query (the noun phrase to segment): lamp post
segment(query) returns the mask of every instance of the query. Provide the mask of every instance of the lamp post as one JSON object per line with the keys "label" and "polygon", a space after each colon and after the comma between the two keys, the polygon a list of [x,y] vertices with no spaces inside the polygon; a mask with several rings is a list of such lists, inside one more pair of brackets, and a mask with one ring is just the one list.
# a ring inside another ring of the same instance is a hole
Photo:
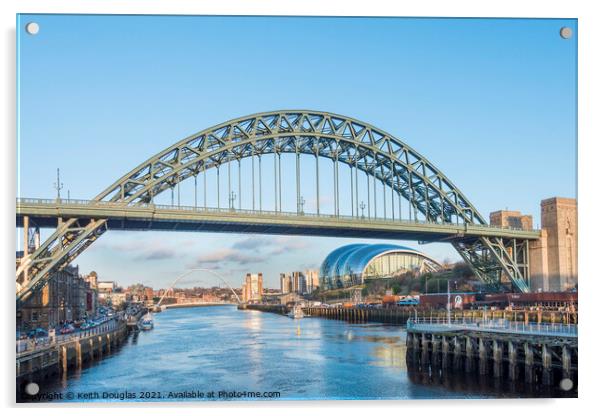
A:
{"label": "lamp post", "polygon": [[229,199],[229,205],[230,210],[234,210],[234,202],[236,199],[236,195],[234,191],[231,191]]}
{"label": "lamp post", "polygon": [[57,192],[57,201],[60,201],[61,197],[60,196],[60,191],[63,187],[63,183],[60,180],[60,170],[61,169],[57,168],[57,180],[54,184],[54,187]]}
{"label": "lamp post", "polygon": [[448,325],[451,325],[451,299],[450,286],[450,282],[448,278],[447,283],[447,317]]}

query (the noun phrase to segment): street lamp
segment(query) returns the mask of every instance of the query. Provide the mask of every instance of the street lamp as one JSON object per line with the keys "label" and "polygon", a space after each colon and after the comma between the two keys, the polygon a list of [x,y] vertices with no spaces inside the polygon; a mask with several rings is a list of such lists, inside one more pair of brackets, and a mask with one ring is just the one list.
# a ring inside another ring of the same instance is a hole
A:
{"label": "street lamp", "polygon": [[234,202],[236,199],[236,195],[234,191],[232,191],[229,198],[230,210],[234,210]]}
{"label": "street lamp", "polygon": [[304,209],[303,209],[305,202],[305,201],[302,195],[299,200],[299,204],[298,209],[299,214],[302,215],[304,214]]}
{"label": "street lamp", "polygon": [[451,325],[451,299],[450,286],[450,282],[448,278],[447,283],[447,315],[448,325]]}

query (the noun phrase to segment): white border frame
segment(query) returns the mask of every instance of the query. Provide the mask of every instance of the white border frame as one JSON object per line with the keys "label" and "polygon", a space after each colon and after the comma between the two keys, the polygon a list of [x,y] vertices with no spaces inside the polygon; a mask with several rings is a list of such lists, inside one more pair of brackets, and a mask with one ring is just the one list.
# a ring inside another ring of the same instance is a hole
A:
{"label": "white border frame", "polygon": [[[597,236],[601,232],[598,211],[602,201],[599,195],[600,163],[597,156],[600,149],[602,110],[600,103],[602,65],[599,51],[602,38],[601,14],[595,9],[596,2],[542,1],[507,0],[486,2],[473,0],[437,0],[391,4],[385,0],[306,0],[302,2],[287,0],[219,0],[214,1],[190,0],[53,0],[5,0],[0,3],[3,34],[1,67],[4,98],[0,102],[2,110],[3,147],[1,153],[4,182],[2,210],[3,237],[1,242],[4,276],[12,276],[14,264],[14,223],[16,186],[15,29],[16,13],[190,14],[255,15],[335,15],[358,16],[518,17],[578,18],[579,44],[579,113],[578,117],[579,135],[578,155],[580,244],[579,259],[581,299],[580,337],[583,341],[580,350],[579,399],[551,400],[484,400],[366,402],[362,401],[251,403],[213,403],[149,404],[134,411],[152,415],[164,415],[175,410],[182,414],[196,414],[209,411],[213,414],[237,414],[243,411],[250,414],[331,414],[341,407],[346,413],[365,414],[372,407],[380,407],[377,412],[400,412],[441,413],[486,412],[492,415],[504,415],[523,411],[542,414],[575,414],[597,407],[596,397],[602,369],[599,356],[600,331],[596,326],[600,316],[595,307],[601,295],[601,277],[596,274]],[[14,345],[10,328],[14,328],[14,282],[6,277],[2,293],[5,321],[3,331],[1,381],[2,404],[9,408],[9,414],[24,411],[66,415],[74,414],[81,415],[81,405],[40,405],[36,410],[14,405]],[[108,405],[85,404],[86,413],[105,415],[116,407],[141,407],[139,404],[115,403],[107,410]]]}

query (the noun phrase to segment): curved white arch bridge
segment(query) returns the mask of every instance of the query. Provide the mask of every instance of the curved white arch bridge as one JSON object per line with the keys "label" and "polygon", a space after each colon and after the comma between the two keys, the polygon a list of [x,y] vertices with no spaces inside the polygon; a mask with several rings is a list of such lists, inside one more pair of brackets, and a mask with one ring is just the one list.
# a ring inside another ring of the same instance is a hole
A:
{"label": "curved white arch bridge", "polygon": [[[397,138],[364,122],[332,113],[306,110],[287,110],[255,114],[225,122],[183,139],[151,157],[113,183],[91,201],[17,199],[17,226],[28,236],[23,258],[16,272],[17,286],[17,302],[23,302],[45,285],[53,272],[66,266],[108,229],[135,230],[165,230],[314,235],[435,241],[445,241],[452,244],[481,280],[495,286],[505,285],[521,292],[529,292],[529,272],[528,257],[529,241],[539,239],[540,232],[491,227],[458,188],[428,160]],[[217,171],[217,207],[207,207],[207,171]],[[180,183],[189,179],[194,181],[194,206],[180,206]],[[315,183],[311,191],[316,200],[313,212],[305,210],[301,187],[302,178],[305,188],[308,179]],[[228,208],[220,207],[220,169],[227,168],[227,195],[230,202]],[[325,176],[333,184],[328,193],[334,204],[328,212],[319,203],[325,192],[319,190]],[[296,191],[296,210],[283,211],[283,189]],[[35,230],[40,227],[52,227],[56,230],[41,244],[34,243]],[[242,176],[248,181],[244,188],[251,187],[252,205],[242,208]],[[171,205],[155,205],[155,197],[166,191],[171,191]],[[301,157],[315,159],[315,172],[301,171]],[[332,170],[325,172],[319,161],[325,159],[332,161]],[[203,188],[203,204],[199,206],[197,197],[198,181]],[[251,159],[251,167],[242,172],[242,159]],[[295,183],[283,179],[282,170],[295,178]],[[270,186],[265,186],[266,164],[269,168]],[[267,195],[274,206],[266,207],[263,201]],[[283,156],[296,159],[283,164]],[[238,180],[232,178],[231,170],[238,172]],[[238,194],[233,191],[233,182],[238,185]],[[349,181],[343,182],[340,175],[347,175]],[[177,190],[178,204],[174,204],[174,194]],[[238,206],[233,202],[237,194]]]}

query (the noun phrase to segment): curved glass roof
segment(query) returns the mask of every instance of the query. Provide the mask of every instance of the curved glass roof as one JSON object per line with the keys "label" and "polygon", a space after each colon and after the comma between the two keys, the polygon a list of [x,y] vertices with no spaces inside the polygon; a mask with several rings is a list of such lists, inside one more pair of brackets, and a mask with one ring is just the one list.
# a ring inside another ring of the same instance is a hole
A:
{"label": "curved glass roof", "polygon": [[426,257],[428,257],[412,248],[408,247],[391,244],[352,244],[340,247],[331,252],[324,260],[320,269],[320,277],[329,277],[358,274],[361,274],[369,262],[375,257],[390,251],[401,251],[414,253]]}
{"label": "curved glass roof", "polygon": [[368,245],[366,244],[349,244],[351,245],[342,246],[332,251],[324,260],[321,266],[320,271],[320,276],[332,276],[336,266],[339,258],[347,252],[352,252],[354,249]]}

